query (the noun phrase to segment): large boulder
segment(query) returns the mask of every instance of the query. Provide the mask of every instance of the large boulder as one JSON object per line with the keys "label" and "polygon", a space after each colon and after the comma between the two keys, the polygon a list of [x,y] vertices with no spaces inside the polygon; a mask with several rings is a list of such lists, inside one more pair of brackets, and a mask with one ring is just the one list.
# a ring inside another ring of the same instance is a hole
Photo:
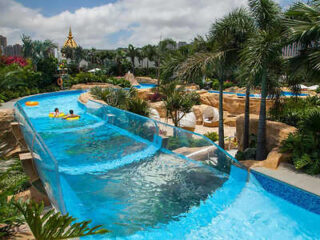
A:
{"label": "large boulder", "polygon": [[145,89],[137,89],[138,96],[139,98],[144,100],[148,100],[149,98],[153,93],[152,88],[147,88]]}
{"label": "large boulder", "polygon": [[194,105],[192,109],[192,110],[196,117],[196,124],[198,125],[202,125],[203,121],[203,113],[206,108],[210,106],[203,104],[199,105]]}
{"label": "large boulder", "polygon": [[[245,98],[230,94],[224,94],[223,99],[223,105],[224,111],[227,111],[232,114],[243,114],[245,109]],[[215,93],[211,93],[207,92],[207,93],[200,94],[200,100],[202,104],[204,104],[212,106],[218,108],[219,106],[219,94]],[[260,110],[260,98],[250,98],[250,113],[257,114],[259,114]],[[273,104],[272,100],[266,100],[267,110],[271,108]]]}
{"label": "large boulder", "polygon": [[132,86],[133,85],[139,85],[138,81],[137,81],[132,73],[129,72],[125,74],[124,79],[130,82]]}
{"label": "large boulder", "polygon": [[166,111],[165,105],[163,101],[158,101],[160,102],[150,102],[149,104],[150,108],[153,108],[157,110],[161,118],[165,118],[167,114],[167,109]]}
{"label": "large boulder", "polygon": [[12,109],[0,109],[0,131],[4,130],[8,130],[10,128],[10,124],[14,119],[14,110]]}
{"label": "large boulder", "polygon": [[153,84],[157,84],[158,82],[158,80],[156,79],[154,79],[150,77],[141,76],[143,77],[136,77],[137,82],[140,83]]}
{"label": "large boulder", "polygon": [[[267,121],[266,126],[266,147],[268,152],[270,152],[273,148],[278,147],[279,147],[282,141],[286,139],[290,133],[294,133],[297,129],[284,123],[272,121]],[[238,149],[242,151],[243,151],[243,143],[244,121],[244,115],[241,115],[237,117],[236,124],[236,134],[238,141]],[[250,117],[250,124],[249,135],[253,134],[257,135],[258,129],[258,124],[259,116],[257,115],[251,114]]]}

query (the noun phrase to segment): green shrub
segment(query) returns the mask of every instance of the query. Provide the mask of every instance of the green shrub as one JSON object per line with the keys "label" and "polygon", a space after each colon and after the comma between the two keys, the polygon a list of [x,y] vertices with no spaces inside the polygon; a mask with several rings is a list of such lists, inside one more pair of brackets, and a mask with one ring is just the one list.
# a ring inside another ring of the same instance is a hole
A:
{"label": "green shrub", "polygon": [[135,97],[133,98],[129,98],[127,105],[127,106],[126,110],[143,116],[148,117],[150,113],[148,103],[140,98]]}
{"label": "green shrub", "polygon": [[316,90],[316,94],[317,92],[319,95],[320,91],[320,87],[319,86]]}
{"label": "green shrub", "polygon": [[256,150],[258,149],[254,148],[247,148],[246,150],[242,151],[238,151],[236,155],[235,156],[236,159],[240,161],[245,160],[254,160],[256,157]]}
{"label": "green shrub", "polygon": [[[212,86],[211,84],[212,89],[217,90],[219,90],[219,80],[217,79],[213,79],[212,82]],[[227,89],[225,88],[229,88],[235,85],[230,81],[225,81],[223,84],[223,90]]]}
{"label": "green shrub", "polygon": [[304,120],[306,115],[311,111],[315,109],[319,109],[320,107],[320,98],[316,96],[311,97],[303,98],[298,98],[294,97],[281,99],[279,103],[275,104],[269,111],[268,115],[270,120],[282,122],[292,126],[298,127],[300,123]]}
{"label": "green shrub", "polygon": [[204,139],[195,139],[189,136],[183,135],[179,136],[179,133],[178,136],[171,136],[168,138],[168,142],[166,148],[170,150],[174,150],[183,147],[199,147],[208,146],[208,141]]}
{"label": "green shrub", "polygon": [[219,138],[218,133],[214,132],[209,132],[203,135],[205,136],[210,139],[210,140],[214,142],[218,140]]}
{"label": "green shrub", "polygon": [[304,116],[304,118],[299,124],[299,130],[295,133],[289,135],[287,139],[282,142],[280,149],[283,152],[290,153],[292,162],[296,169],[300,169],[310,174],[316,174],[320,173],[320,113],[320,109],[314,109]]}

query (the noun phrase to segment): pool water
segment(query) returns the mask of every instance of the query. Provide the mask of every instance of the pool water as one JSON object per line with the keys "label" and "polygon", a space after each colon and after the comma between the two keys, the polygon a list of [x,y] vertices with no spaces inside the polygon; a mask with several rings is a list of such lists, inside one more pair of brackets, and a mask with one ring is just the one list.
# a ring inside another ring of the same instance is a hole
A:
{"label": "pool water", "polygon": [[[92,236],[83,239],[224,239],[320,239],[320,215],[306,210],[265,191],[252,174],[248,175],[246,171],[232,165],[230,173],[222,172],[201,162],[195,161],[156,146],[147,140],[131,134],[108,122],[98,114],[91,112],[77,100],[81,92],[77,91],[63,94],[45,95],[35,99],[40,102],[37,107],[22,106],[35,128],[58,162],[63,199],[67,212],[81,220],[92,219],[92,225],[101,224],[112,232],[103,236]],[[52,119],[46,116],[56,107],[65,113],[71,109],[82,117],[78,121],[68,121],[60,119]]]}
{"label": "pool water", "polygon": [[154,84],[141,83],[138,85],[133,87],[140,89],[147,89],[156,87],[158,85]]}
{"label": "pool water", "polygon": [[[229,92],[223,92],[223,94],[228,94],[237,95],[239,97],[243,97],[247,96],[243,93]],[[281,94],[281,96],[285,96],[287,97],[292,96],[296,96],[294,93],[285,91],[282,91]],[[248,96],[253,97],[260,98],[261,96],[261,94],[251,94]],[[297,94],[297,96],[305,96],[309,96],[309,94],[302,93],[298,93],[300,94]],[[212,93],[219,93],[219,91],[215,90],[210,90],[207,92]]]}

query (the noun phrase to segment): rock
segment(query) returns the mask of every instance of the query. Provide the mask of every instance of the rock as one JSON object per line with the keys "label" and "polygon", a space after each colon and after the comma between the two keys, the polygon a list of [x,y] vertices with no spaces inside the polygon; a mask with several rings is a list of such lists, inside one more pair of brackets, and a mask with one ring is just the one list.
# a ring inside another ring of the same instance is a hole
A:
{"label": "rock", "polygon": [[142,76],[140,77],[136,77],[137,82],[140,83],[154,84],[158,84],[158,80],[156,79],[150,78],[152,77],[146,77]]}
{"label": "rock", "polygon": [[108,87],[115,88],[122,88],[120,87],[112,84],[106,83],[88,83],[86,84],[77,84],[72,86],[71,89],[72,90],[83,90],[90,89],[95,87],[108,88]]}
{"label": "rock", "polygon": [[87,92],[83,93],[80,95],[78,100],[82,103],[85,104],[90,100],[94,100],[95,101],[103,104],[107,104],[104,101],[100,100],[97,99],[90,94],[90,92]]}
{"label": "rock", "polygon": [[16,201],[17,200],[21,199],[22,201],[26,201],[31,199],[37,203],[41,203],[43,201],[45,206],[50,206],[51,204],[49,199],[47,195],[39,192],[34,186],[32,186],[27,190],[10,197],[9,195],[8,200],[10,200],[13,196]]}
{"label": "rock", "polygon": [[[284,123],[272,121],[267,121],[266,130],[266,147],[268,152],[270,152],[273,148],[278,147],[279,147],[282,141],[286,139],[290,133],[294,133],[297,129]],[[239,146],[238,144],[238,149],[242,151],[243,149],[243,141],[244,115],[242,115],[237,117],[236,124],[236,135],[238,140]],[[250,117],[250,126],[249,135],[253,134],[257,135],[258,127],[258,122],[259,116],[257,115],[251,114]]]}
{"label": "rock", "polygon": [[194,113],[196,117],[196,124],[198,125],[202,125],[203,121],[203,111],[208,107],[210,106],[203,104],[200,105],[194,105],[192,109],[192,110]]}
{"label": "rock", "polygon": [[224,124],[231,127],[236,127],[236,119],[238,118],[234,117],[226,117],[224,120]]}
{"label": "rock", "polygon": [[280,163],[283,162],[288,162],[286,161],[290,160],[290,154],[284,153],[280,153],[278,147],[274,148],[273,148],[268,155],[266,160],[260,161],[254,160],[250,160],[240,161],[242,164],[248,168],[259,167],[263,167],[271,169],[277,169]]}
{"label": "rock", "polygon": [[138,81],[137,81],[132,73],[129,72],[125,74],[124,79],[130,82],[132,86],[133,85],[139,85]]}
{"label": "rock", "polygon": [[0,131],[4,130],[8,130],[10,128],[10,124],[14,119],[14,110],[12,109],[0,109]]}
{"label": "rock", "polygon": [[[223,106],[224,110],[230,112],[228,113],[237,114],[243,114],[245,109],[245,98],[243,97],[237,97],[236,95],[224,94],[223,99]],[[204,94],[200,94],[200,100],[202,104],[204,104],[212,106],[218,108],[219,106],[219,94],[215,93],[202,93]],[[250,98],[250,113],[255,114],[259,114],[260,110],[260,98]],[[271,108],[273,104],[273,100],[266,100],[267,110]]]}
{"label": "rock", "polygon": [[137,93],[139,98],[144,100],[148,100],[151,94],[152,96],[153,92],[151,88],[147,88],[149,89],[137,89]]}
{"label": "rock", "polygon": [[156,109],[158,112],[161,118],[165,118],[167,114],[167,109],[166,111],[165,105],[163,101],[158,101],[160,102],[151,102],[150,101],[149,106],[152,108]]}
{"label": "rock", "polygon": [[200,90],[200,89],[199,85],[192,83],[194,84],[190,84],[186,85],[186,87],[185,88],[189,90]]}

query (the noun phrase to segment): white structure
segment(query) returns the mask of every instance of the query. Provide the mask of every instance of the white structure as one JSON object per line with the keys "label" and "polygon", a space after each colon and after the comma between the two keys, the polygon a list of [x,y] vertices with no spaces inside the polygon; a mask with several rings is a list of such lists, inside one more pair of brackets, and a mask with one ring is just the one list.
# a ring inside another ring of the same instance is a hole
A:
{"label": "white structure", "polygon": [[[194,113],[192,112],[185,114],[179,122],[179,126],[182,128],[194,129],[196,126],[196,117]],[[183,114],[184,113],[179,113],[179,119]]]}
{"label": "white structure", "polygon": [[217,108],[211,107],[207,107],[203,112],[203,125],[209,127],[216,127],[219,120],[219,112]]}

